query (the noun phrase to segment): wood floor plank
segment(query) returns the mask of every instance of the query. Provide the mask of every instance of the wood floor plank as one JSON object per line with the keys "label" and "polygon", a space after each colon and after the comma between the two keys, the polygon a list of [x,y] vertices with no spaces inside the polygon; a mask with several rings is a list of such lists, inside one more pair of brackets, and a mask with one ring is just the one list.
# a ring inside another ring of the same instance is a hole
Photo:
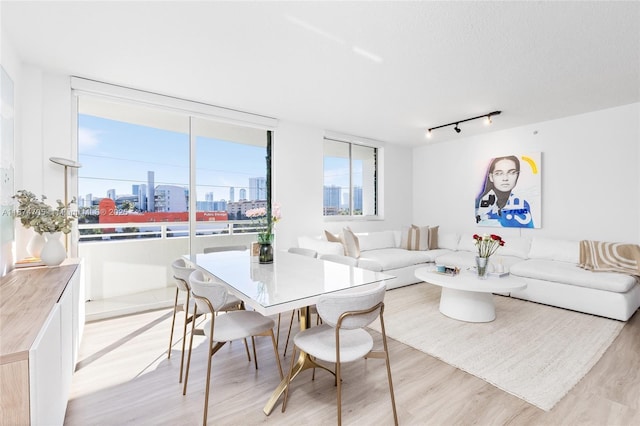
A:
{"label": "wood floor plank", "polygon": [[[551,411],[546,412],[475,377],[421,352],[391,339],[389,343],[393,378],[400,425],[551,425],[640,425],[640,316],[637,312],[598,363]],[[175,340],[170,360],[166,356],[171,317],[169,309],[87,323],[67,410],[65,426],[104,425],[198,425],[202,423],[206,353],[201,336],[196,336],[187,396],[183,396],[178,379],[181,341]],[[242,342],[232,342],[214,356],[211,395],[209,405],[209,424],[234,425],[274,424],[283,425],[305,424],[320,425],[336,423],[336,394],[332,376],[318,370],[315,381],[311,381],[311,371],[302,372],[293,383],[286,413],[281,413],[281,399],[270,416],[265,416],[261,410],[279,380],[270,341],[266,338],[256,338],[259,370],[248,362]],[[345,425],[393,424],[393,420],[383,360],[371,359],[347,364],[343,372],[343,421]],[[282,321],[281,340],[286,336],[288,321]],[[289,355],[281,360],[284,368],[289,369]],[[178,319],[176,329],[181,331],[182,323]],[[379,344],[379,334],[372,332]]]}

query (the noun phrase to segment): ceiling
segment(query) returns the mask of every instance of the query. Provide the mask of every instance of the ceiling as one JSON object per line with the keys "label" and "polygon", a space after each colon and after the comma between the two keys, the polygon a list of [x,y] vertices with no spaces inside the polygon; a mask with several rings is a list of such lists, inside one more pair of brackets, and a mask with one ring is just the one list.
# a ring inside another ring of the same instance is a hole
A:
{"label": "ceiling", "polygon": [[[427,144],[424,129],[502,109],[490,130],[500,130],[640,101],[640,2],[366,2],[225,2],[135,1],[36,2],[3,0],[0,4],[2,32],[23,62],[63,73],[315,126],[327,130],[412,146]],[[450,128],[436,130],[430,143],[458,138],[489,131],[478,120],[460,125],[462,132],[457,134]]]}

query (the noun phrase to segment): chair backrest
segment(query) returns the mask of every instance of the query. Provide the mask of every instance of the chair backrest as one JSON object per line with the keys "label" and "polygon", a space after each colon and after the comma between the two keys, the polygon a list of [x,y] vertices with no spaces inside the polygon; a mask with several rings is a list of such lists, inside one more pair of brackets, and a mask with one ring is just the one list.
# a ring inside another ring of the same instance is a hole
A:
{"label": "chair backrest", "polygon": [[353,266],[357,266],[358,259],[353,257],[343,255],[333,254],[324,254],[320,256],[320,259],[348,265]]}
{"label": "chair backrest", "polygon": [[[228,293],[224,285],[211,281],[201,270],[195,270],[190,274],[189,279],[192,293],[195,297],[198,309],[206,313],[218,311],[221,307],[225,305],[228,297]],[[211,303],[213,310],[202,300],[199,298],[205,298]]]}
{"label": "chair backrest", "polygon": [[178,258],[172,262],[173,275],[176,280],[176,284],[178,288],[182,291],[189,291],[189,276],[195,269],[188,266],[183,258]]}
{"label": "chair backrest", "polygon": [[315,258],[317,257],[317,252],[314,250],[306,248],[292,247],[288,249],[288,253],[298,254]]}
{"label": "chair backrest", "polygon": [[[341,315],[346,312],[359,311],[363,311],[371,308],[383,302],[386,290],[386,283],[382,282],[377,285],[368,287],[364,291],[332,294],[325,295],[319,298],[316,304],[317,311],[324,323],[334,327],[336,326]],[[380,307],[367,314],[347,317],[342,323],[340,327],[348,329],[362,328],[373,322],[380,315]]]}
{"label": "chair backrest", "polygon": [[211,247],[207,247],[203,249],[203,253],[221,252],[226,251],[243,251],[248,249],[247,246],[243,245],[234,245],[230,246],[223,246]]}

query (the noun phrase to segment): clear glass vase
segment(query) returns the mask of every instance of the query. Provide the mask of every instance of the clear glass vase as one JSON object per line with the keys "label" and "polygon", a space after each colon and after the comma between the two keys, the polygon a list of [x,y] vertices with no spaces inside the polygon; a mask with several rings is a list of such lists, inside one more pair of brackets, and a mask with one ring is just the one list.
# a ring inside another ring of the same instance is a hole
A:
{"label": "clear glass vase", "polygon": [[489,258],[487,257],[482,257],[476,256],[475,259],[476,263],[476,267],[478,279],[484,280],[488,278],[488,274]]}

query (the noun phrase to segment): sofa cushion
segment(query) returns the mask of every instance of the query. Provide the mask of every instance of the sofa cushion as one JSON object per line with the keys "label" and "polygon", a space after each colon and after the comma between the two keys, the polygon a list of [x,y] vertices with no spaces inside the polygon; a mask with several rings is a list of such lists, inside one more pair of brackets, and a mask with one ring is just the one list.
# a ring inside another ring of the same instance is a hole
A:
{"label": "sofa cushion", "polygon": [[513,265],[510,269],[512,275],[521,277],[561,283],[583,287],[620,293],[625,293],[631,289],[637,282],[635,278],[626,274],[611,272],[599,272],[587,271],[572,263],[540,259],[530,259]]}
{"label": "sofa cushion", "polygon": [[440,233],[438,237],[438,248],[443,249],[451,250],[453,251],[457,250],[458,243],[459,239],[459,235],[454,233],[445,233],[447,234]]}
{"label": "sofa cushion", "polygon": [[535,237],[531,243],[531,248],[528,255],[529,259],[553,260],[578,264],[579,262],[579,241],[560,240],[541,238]]}
{"label": "sofa cushion", "polygon": [[344,245],[345,253],[346,255],[351,257],[358,258],[360,255],[359,239],[351,230],[349,227],[344,227],[342,234],[342,240]]}
{"label": "sofa cushion", "polygon": [[359,246],[361,251],[380,249],[387,248],[396,248],[395,240],[393,231],[378,231],[380,232],[358,233],[357,235],[359,242]]}
{"label": "sofa cushion", "polygon": [[432,226],[434,227],[429,227],[429,231],[428,244],[430,250],[433,250],[438,248],[438,234],[439,226]]}
{"label": "sofa cushion", "polygon": [[413,235],[412,242],[413,240],[412,246],[408,249],[413,250],[420,250],[424,251],[429,249],[429,226],[422,226],[412,225],[412,231]]}
{"label": "sofa cushion", "polygon": [[366,251],[362,251],[359,259],[358,266],[367,269],[382,271],[386,271],[418,264],[430,262],[431,258],[428,251],[418,251],[406,250],[399,248],[382,249]]}
{"label": "sofa cushion", "polygon": [[333,254],[344,255],[344,247],[342,243],[332,242],[324,240],[319,238],[315,238],[306,236],[298,237],[298,247],[302,248],[309,249],[316,251],[318,255],[327,254]]}
{"label": "sofa cushion", "polygon": [[413,230],[412,226],[403,226],[400,232],[401,237],[400,238],[399,248],[406,249],[404,250],[409,250],[412,243],[413,231]]}
{"label": "sofa cushion", "polygon": [[473,234],[468,234],[466,233],[461,235],[458,243],[457,250],[468,251],[477,253],[477,248],[475,243],[475,239],[473,238]]}
{"label": "sofa cushion", "polygon": [[531,245],[531,241],[529,238],[521,237],[510,237],[505,239],[505,245],[498,248],[495,254],[503,256],[513,256],[518,257],[522,259],[527,259],[528,257]]}

